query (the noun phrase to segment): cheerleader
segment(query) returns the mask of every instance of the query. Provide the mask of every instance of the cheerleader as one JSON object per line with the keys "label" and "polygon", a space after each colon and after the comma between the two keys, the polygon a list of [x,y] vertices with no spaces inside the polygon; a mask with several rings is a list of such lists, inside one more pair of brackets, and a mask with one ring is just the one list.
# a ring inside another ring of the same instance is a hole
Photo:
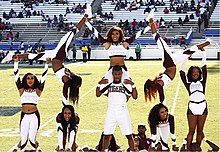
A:
{"label": "cheerleader", "polygon": [[37,106],[39,99],[44,88],[44,86],[48,69],[48,64],[52,61],[48,58],[47,57],[46,62],[42,76],[40,82],[34,74],[30,73],[26,73],[22,79],[22,81],[20,80],[18,66],[18,64],[19,58],[17,54],[14,58],[14,72],[16,85],[18,89],[22,106],[22,109],[20,123],[20,136],[21,140],[20,141],[19,146],[22,152],[26,150],[28,139],[29,139],[31,147],[31,150],[36,150],[37,148],[38,143],[36,142],[36,138],[37,134],[40,124],[40,115]]}

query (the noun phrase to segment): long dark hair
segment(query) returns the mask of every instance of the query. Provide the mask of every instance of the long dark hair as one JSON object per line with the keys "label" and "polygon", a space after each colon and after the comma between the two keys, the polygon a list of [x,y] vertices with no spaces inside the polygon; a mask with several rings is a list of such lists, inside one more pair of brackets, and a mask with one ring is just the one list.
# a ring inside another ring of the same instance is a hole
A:
{"label": "long dark hair", "polygon": [[71,77],[71,84],[69,90],[69,100],[73,102],[73,104],[77,104],[79,99],[79,87],[81,86],[82,82],[82,78],[80,76],[74,75],[72,76]]}
{"label": "long dark hair", "polygon": [[118,31],[120,33],[119,42],[117,43],[124,41],[125,40],[124,36],[124,32],[123,31],[120,27],[114,26],[110,28],[106,35],[107,37],[107,41],[112,43],[116,43],[112,40],[112,37],[111,36],[113,31]]}
{"label": "long dark hair", "polygon": [[[195,82],[202,79],[202,73],[201,69],[197,66],[192,66],[188,69],[187,78],[189,82],[193,82],[194,81]],[[198,69],[199,73],[199,77],[195,80],[192,79],[192,72],[194,68]]]}
{"label": "long dark hair", "polygon": [[34,76],[34,80],[33,89],[36,89],[39,85],[39,81],[35,75],[31,73],[26,73],[22,79],[22,85],[24,89],[29,89],[30,88],[27,83],[27,76],[29,75],[33,75]]}
{"label": "long dark hair", "polygon": [[[75,111],[72,105],[64,105],[64,107],[62,109],[61,117],[58,119],[61,119],[60,122],[61,120],[61,124],[63,128],[63,132],[66,133],[67,131],[67,127],[69,123],[70,125],[70,130],[74,130],[77,128],[75,127],[76,125]],[[70,121],[66,121],[64,117],[64,111],[66,108],[70,110],[71,112],[71,116],[69,120]]]}
{"label": "long dark hair", "polygon": [[165,108],[167,111],[168,113],[168,108],[164,105],[161,103],[157,104],[150,110],[150,112],[148,118],[148,122],[151,129],[157,128],[155,127],[159,124],[160,120],[159,111],[161,108]]}
{"label": "long dark hair", "polygon": [[157,77],[153,80],[149,79],[145,82],[144,87],[145,100],[147,103],[148,99],[149,101],[156,100],[157,96],[158,89],[157,91],[156,87],[156,85],[155,87]]}

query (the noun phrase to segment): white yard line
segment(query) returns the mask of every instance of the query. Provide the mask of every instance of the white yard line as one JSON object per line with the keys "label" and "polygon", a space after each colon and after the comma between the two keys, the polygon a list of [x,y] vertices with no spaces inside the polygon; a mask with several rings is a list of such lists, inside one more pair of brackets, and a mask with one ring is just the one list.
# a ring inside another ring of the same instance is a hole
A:
{"label": "white yard line", "polygon": [[10,88],[1,92],[0,91],[0,95],[10,90],[11,90],[17,86],[14,86]]}
{"label": "white yard line", "polygon": [[178,96],[180,88],[180,84],[181,82],[180,77],[179,79],[176,90],[176,94],[174,98],[173,105],[172,104],[171,114],[174,115],[174,113],[175,109]]}

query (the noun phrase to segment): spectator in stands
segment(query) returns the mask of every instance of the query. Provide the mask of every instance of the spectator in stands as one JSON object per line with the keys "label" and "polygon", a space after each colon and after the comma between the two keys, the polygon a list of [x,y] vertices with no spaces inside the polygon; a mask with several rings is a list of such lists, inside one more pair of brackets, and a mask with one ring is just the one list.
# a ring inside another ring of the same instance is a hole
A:
{"label": "spectator in stands", "polygon": [[56,27],[59,25],[58,19],[56,15],[54,15],[53,22],[53,26]]}
{"label": "spectator in stands", "polygon": [[148,150],[151,144],[151,139],[147,137],[145,131],[146,133],[146,125],[141,123],[139,124],[138,125],[138,134],[136,134],[140,137],[141,141],[142,144],[144,149]]}
{"label": "spectator in stands", "polygon": [[171,20],[168,25],[168,28],[173,29],[174,28],[172,20]]}
{"label": "spectator in stands", "polygon": [[74,2],[71,10],[74,14],[75,12],[77,7]]}
{"label": "spectator in stands", "polygon": [[136,20],[137,19],[133,19],[133,20],[132,24],[131,22],[132,28],[133,33],[135,33],[135,32],[137,28],[137,24],[138,24]]}
{"label": "spectator in stands", "polygon": [[151,9],[149,6],[147,6],[144,11],[144,15],[147,11],[148,13],[152,10]]}
{"label": "spectator in stands", "polygon": [[106,11],[104,15],[103,14],[104,20],[106,20],[108,19],[108,13]]}
{"label": "spectator in stands", "polygon": [[193,13],[191,13],[190,18],[190,19],[194,19],[194,17]]}
{"label": "spectator in stands", "polygon": [[176,11],[175,10],[174,6],[171,4],[170,7],[169,11],[170,10],[172,12]]}
{"label": "spectator in stands", "polygon": [[7,35],[7,39],[9,44],[12,44],[13,39],[13,35],[12,31],[9,31]]}
{"label": "spectator in stands", "polygon": [[183,23],[185,23],[189,22],[189,18],[188,15],[186,15],[184,20]]}
{"label": "spectator in stands", "polygon": [[64,30],[64,22],[62,21],[60,21],[58,25],[58,27],[57,31],[63,32]]}
{"label": "spectator in stands", "polygon": [[166,6],[163,11],[165,13],[163,14],[168,14],[169,12],[169,10]]}
{"label": "spectator in stands", "polygon": [[3,14],[3,18],[7,20],[9,19],[9,15],[7,14],[6,13],[4,10]]}
{"label": "spectator in stands", "polygon": [[111,11],[108,16],[108,21],[109,19],[113,20],[113,15]]}
{"label": "spectator in stands", "polygon": [[60,14],[59,17],[58,21],[60,22],[65,20],[64,19],[64,18],[62,14]]}
{"label": "spectator in stands", "polygon": [[35,9],[32,14],[32,16],[37,16],[37,13]]}
{"label": "spectator in stands", "polygon": [[159,0],[156,0],[155,5],[156,6],[161,6],[161,4]]}
{"label": "spectator in stands", "polygon": [[176,12],[177,14],[182,13],[182,10],[180,6],[178,5],[176,8]]}
{"label": "spectator in stands", "polygon": [[204,28],[208,28],[209,24],[209,20],[206,10],[204,13]]}
{"label": "spectator in stands", "polygon": [[70,13],[70,10],[68,6],[66,9],[66,14]]}
{"label": "spectator in stands", "polygon": [[179,26],[183,26],[183,22],[181,17],[179,17],[178,22]]}
{"label": "spectator in stands", "polygon": [[20,34],[21,33],[17,32],[14,37],[14,41],[19,41],[20,39]]}
{"label": "spectator in stands", "polygon": [[102,32],[107,32],[108,27],[105,23],[103,26]]}
{"label": "spectator in stands", "polygon": [[51,20],[50,17],[47,21],[47,23],[46,27],[50,28],[54,26],[53,25]]}
{"label": "spectator in stands", "polygon": [[155,25],[158,30],[160,26],[160,24],[159,20],[156,20]]}
{"label": "spectator in stands", "polygon": [[[111,138],[110,139],[110,143],[108,149],[108,150],[114,152],[112,151],[116,151],[121,147],[117,145],[114,135],[112,134]],[[99,144],[94,148],[98,151],[102,151],[103,141],[104,136],[104,132],[102,132],[101,137],[99,141]]]}
{"label": "spectator in stands", "polygon": [[198,21],[198,30],[200,34],[201,31],[201,26],[203,21],[199,16]]}
{"label": "spectator in stands", "polygon": [[161,6],[165,6],[166,5],[164,1],[162,0],[161,1]]}
{"label": "spectator in stands", "polygon": [[23,12],[19,12],[18,16],[16,17],[19,18],[24,18],[23,14],[21,13]]}

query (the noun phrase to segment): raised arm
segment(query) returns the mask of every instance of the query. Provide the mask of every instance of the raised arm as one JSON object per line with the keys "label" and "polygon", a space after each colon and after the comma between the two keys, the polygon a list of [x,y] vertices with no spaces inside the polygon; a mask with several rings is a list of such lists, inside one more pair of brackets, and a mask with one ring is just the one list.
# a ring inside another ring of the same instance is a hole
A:
{"label": "raised arm", "polygon": [[180,68],[180,76],[183,83],[188,91],[189,91],[189,84],[188,84],[186,79],[185,68],[188,61],[188,59],[187,59],[185,60],[184,60]]}
{"label": "raised arm", "polygon": [[23,89],[22,91],[23,87],[20,79],[18,65],[19,61],[19,57],[17,56],[15,56],[14,61],[14,73],[16,85],[19,91],[19,92],[21,96]]}
{"label": "raised arm", "polygon": [[85,23],[89,29],[93,32],[96,38],[98,38],[99,42],[103,44],[107,42],[107,38],[106,40],[104,37],[92,26],[88,21]]}
{"label": "raised arm", "polygon": [[38,87],[38,89],[42,92],[44,88],[46,78],[48,71],[48,65],[51,61],[51,59],[49,58],[47,58],[46,61],[43,72],[41,78],[40,83]]}
{"label": "raised arm", "polygon": [[204,94],[205,92],[205,88],[207,77],[207,71],[206,58],[206,52],[204,51],[202,51],[203,56],[202,57],[202,71],[203,81],[202,81],[204,89]]}
{"label": "raised arm", "polygon": [[86,13],[84,16],[79,22],[76,26],[79,31],[83,25],[86,21],[88,17],[88,15]]}

